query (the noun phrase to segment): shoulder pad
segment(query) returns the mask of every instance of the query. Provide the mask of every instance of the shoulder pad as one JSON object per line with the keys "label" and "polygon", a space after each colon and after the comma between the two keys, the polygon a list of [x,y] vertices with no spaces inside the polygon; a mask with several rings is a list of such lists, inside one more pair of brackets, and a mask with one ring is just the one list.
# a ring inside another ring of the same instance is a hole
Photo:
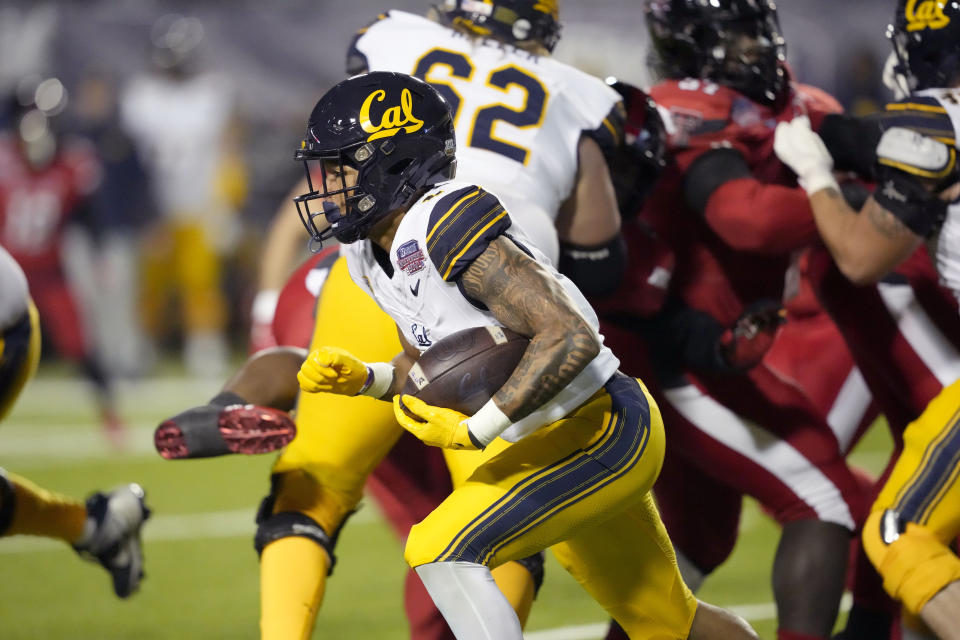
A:
{"label": "shoulder pad", "polygon": [[938,180],[947,177],[956,168],[956,149],[937,140],[923,135],[912,129],[901,127],[891,127],[884,132],[877,147],[877,157],[880,164],[894,168],[916,176]]}
{"label": "shoulder pad", "polygon": [[369,71],[369,64],[366,56],[357,46],[360,39],[367,31],[371,26],[388,17],[390,12],[388,11],[378,15],[376,19],[372,21],[357,31],[349,44],[346,59],[346,70],[348,77]]}
{"label": "shoulder pad", "polygon": [[952,146],[956,144],[956,136],[953,123],[945,108],[936,98],[923,96],[911,96],[900,101],[886,105],[885,111],[881,116],[881,126],[885,129],[900,127],[910,129],[925,136]]}
{"label": "shoulder pad", "polygon": [[739,94],[728,88],[706,81],[689,78],[681,80],[670,80],[661,83],[651,88],[649,94],[656,103],[672,111],[676,109],[698,112],[704,120],[729,120],[734,100]]}
{"label": "shoulder pad", "polygon": [[443,279],[447,281],[455,280],[487,247],[497,237],[506,231],[512,224],[509,216],[497,197],[474,185],[470,185],[439,198],[430,213],[425,241],[431,261]]}

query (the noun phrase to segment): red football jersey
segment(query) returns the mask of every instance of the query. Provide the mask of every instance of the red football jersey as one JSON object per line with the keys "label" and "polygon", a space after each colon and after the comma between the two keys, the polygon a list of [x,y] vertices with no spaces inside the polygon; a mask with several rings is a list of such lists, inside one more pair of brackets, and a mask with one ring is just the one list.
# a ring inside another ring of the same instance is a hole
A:
{"label": "red football jersey", "polygon": [[[808,115],[816,129],[826,114],[841,110],[838,104],[824,92],[802,85],[794,87],[786,107],[778,112],[752,101],[732,89],[701,80],[667,80],[649,91],[656,102],[671,115],[670,148],[673,160],[643,209],[642,216],[674,250],[677,260],[672,284],[688,305],[707,312],[723,324],[732,324],[748,304],[759,299],[781,299],[792,251],[817,240],[816,228],[805,195],[796,185],[795,175],[779,161],[772,149],[776,124],[802,114]],[[753,175],[750,179],[731,180],[713,192],[703,216],[684,205],[683,182],[687,170],[702,154],[718,148],[734,148],[742,154]]]}
{"label": "red football jersey", "polygon": [[277,345],[284,346],[308,347],[314,330],[314,314],[317,298],[331,267],[339,255],[339,246],[333,246],[324,249],[308,259],[290,276],[279,296],[272,326],[272,330]]}
{"label": "red football jersey", "polygon": [[101,166],[92,147],[80,141],[65,142],[51,163],[43,169],[34,170],[19,151],[15,140],[8,136],[0,136],[0,244],[6,248],[27,273],[58,270],[60,265],[60,246],[65,224],[79,203],[98,186],[101,174]]}

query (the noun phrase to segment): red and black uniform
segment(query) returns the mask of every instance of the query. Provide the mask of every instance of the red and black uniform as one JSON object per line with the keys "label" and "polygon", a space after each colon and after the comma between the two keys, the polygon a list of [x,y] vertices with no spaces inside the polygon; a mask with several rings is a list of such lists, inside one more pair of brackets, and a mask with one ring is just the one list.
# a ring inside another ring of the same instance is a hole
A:
{"label": "red and black uniform", "polygon": [[[645,206],[641,216],[667,243],[677,256],[671,291],[684,306],[705,313],[721,326],[732,326],[753,304],[784,299],[785,278],[796,252],[818,237],[805,194],[796,188],[794,176],[773,153],[773,133],[777,122],[807,113],[816,127],[825,115],[839,109],[824,93],[800,86],[779,112],[758,104],[728,88],[696,79],[666,81],[650,90],[654,100],[671,114],[675,129],[670,139],[674,160]],[[807,387],[817,378],[789,368],[790,358],[780,358],[775,364],[765,361],[741,374],[697,370],[661,357],[657,361],[657,377],[673,419],[667,418],[676,454],[716,480],[759,499],[782,523],[813,517],[854,529],[860,513],[860,490],[846,465],[838,438],[827,422],[829,393]],[[838,372],[837,391],[854,367],[839,335],[828,330],[820,339],[835,348],[818,349],[819,369]],[[782,327],[770,352],[777,354],[790,349],[791,332]],[[665,499],[665,522],[684,520],[682,514],[673,519],[668,511],[686,504]],[[618,354],[629,353],[615,342],[609,342]]]}
{"label": "red and black uniform", "polygon": [[78,309],[61,264],[62,240],[67,223],[87,196],[97,187],[100,177],[100,164],[91,148],[79,142],[65,145],[45,168],[35,169],[26,161],[14,139],[8,136],[0,136],[0,242],[22,267],[27,277],[31,294],[38,309],[44,332],[50,337],[57,352],[71,360],[83,360],[88,357],[89,350]]}

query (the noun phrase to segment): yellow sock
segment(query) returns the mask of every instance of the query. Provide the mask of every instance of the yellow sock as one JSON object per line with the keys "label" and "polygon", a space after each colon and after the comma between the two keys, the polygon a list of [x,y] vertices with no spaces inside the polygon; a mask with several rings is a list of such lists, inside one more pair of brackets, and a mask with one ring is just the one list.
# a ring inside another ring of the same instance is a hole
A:
{"label": "yellow sock", "polygon": [[262,551],[260,563],[261,622],[261,640],[305,640],[310,637],[325,589],[329,560],[326,550],[314,541],[301,537],[285,537],[270,543]]}
{"label": "yellow sock", "polygon": [[8,536],[20,534],[42,536],[60,539],[72,544],[76,543],[83,535],[87,514],[85,504],[69,497],[42,488],[22,477],[8,472],[8,477],[13,487],[15,498],[13,519],[9,528],[3,535]]}
{"label": "yellow sock", "polygon": [[531,609],[535,594],[534,582],[529,570],[518,562],[509,562],[492,570],[492,576],[500,589],[516,612],[522,627],[525,625]]}

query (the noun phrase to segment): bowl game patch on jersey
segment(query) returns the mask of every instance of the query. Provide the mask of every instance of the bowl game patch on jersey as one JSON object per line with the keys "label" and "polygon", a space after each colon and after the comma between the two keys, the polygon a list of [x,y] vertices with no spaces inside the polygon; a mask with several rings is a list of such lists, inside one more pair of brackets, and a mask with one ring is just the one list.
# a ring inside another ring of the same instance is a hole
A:
{"label": "bowl game patch on jersey", "polygon": [[399,268],[410,276],[422,270],[425,266],[425,257],[416,240],[411,240],[402,244],[397,250],[397,259]]}

